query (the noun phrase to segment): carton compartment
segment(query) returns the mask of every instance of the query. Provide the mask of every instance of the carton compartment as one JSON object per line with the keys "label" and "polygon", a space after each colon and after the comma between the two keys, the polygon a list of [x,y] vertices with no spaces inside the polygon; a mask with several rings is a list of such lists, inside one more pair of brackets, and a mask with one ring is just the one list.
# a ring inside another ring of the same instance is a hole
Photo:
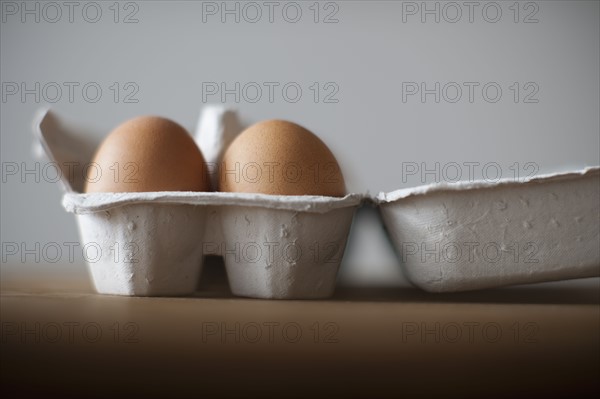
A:
{"label": "carton compartment", "polygon": [[86,256],[89,270],[98,293],[106,294],[143,296],[188,295],[194,293],[202,269],[203,257],[201,242],[203,242],[206,207],[172,204],[135,203],[97,212],[77,215],[77,219],[82,243]]}
{"label": "carton compartment", "polygon": [[222,250],[231,290],[234,295],[261,298],[292,299],[305,299],[326,298],[333,294],[338,270],[343,256],[355,208],[351,207],[335,209],[323,214],[264,208],[252,208],[244,206],[229,206],[222,209],[221,222],[225,246]]}

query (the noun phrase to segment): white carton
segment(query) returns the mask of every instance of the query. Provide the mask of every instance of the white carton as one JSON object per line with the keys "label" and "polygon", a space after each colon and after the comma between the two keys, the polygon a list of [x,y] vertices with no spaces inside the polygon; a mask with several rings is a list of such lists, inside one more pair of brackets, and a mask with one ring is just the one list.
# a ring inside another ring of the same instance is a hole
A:
{"label": "white carton", "polygon": [[221,215],[223,234],[227,247],[222,251],[232,292],[236,295],[265,298],[291,299],[296,298],[308,299],[329,297],[333,294],[337,273],[344,251],[351,224],[359,197],[348,196],[343,199],[324,202],[308,211],[301,211],[315,200],[298,198],[307,203],[285,209],[277,209],[268,206],[268,202],[256,209],[242,204],[222,208]]}
{"label": "white carton", "polygon": [[[83,171],[92,156],[96,144],[77,134],[48,110],[38,116],[35,130],[46,154],[62,169],[65,192],[63,203],[66,210],[76,215],[92,278],[98,293],[125,295],[188,295],[195,290],[205,255],[223,255],[232,292],[236,295],[260,298],[303,299],[328,297],[332,294],[355,209],[368,199],[379,207],[384,223],[410,281],[427,291],[438,292],[460,291],[544,281],[600,276],[600,169],[596,167],[574,172],[513,181],[437,184],[399,190],[370,199],[358,194],[350,194],[342,198],[209,192],[95,193],[83,194]],[[242,129],[235,112],[222,107],[205,107],[198,122],[195,138],[210,167],[218,164],[224,150]]]}
{"label": "white carton", "polygon": [[191,206],[145,202],[119,206],[101,211],[77,215],[82,244],[85,249],[89,267],[96,289],[99,293],[123,295],[153,296],[172,295],[185,295],[194,292],[201,272],[203,258],[202,245],[207,208],[199,206]]}
{"label": "white carton", "polygon": [[425,290],[433,292],[465,291],[506,285],[600,276],[600,169],[596,167],[577,172],[543,176],[517,181],[486,182],[482,181],[431,185],[399,190],[386,194],[381,193],[377,198],[384,223],[404,267],[407,276],[412,283]]}
{"label": "white carton", "polygon": [[[233,294],[261,298],[323,298],[332,295],[354,212],[364,199],[362,195],[350,194],[342,198],[314,196],[278,196],[255,194],[209,192],[82,193],[84,170],[91,160],[94,145],[75,134],[50,111],[44,111],[38,117],[35,130],[47,156],[61,168],[65,193],[62,203],[66,210],[76,214],[82,243],[96,291],[105,294],[150,296],[191,294],[195,290],[205,254],[223,254]],[[218,164],[224,149],[241,130],[236,114],[222,107],[205,107],[199,121],[196,139],[210,166]]]}

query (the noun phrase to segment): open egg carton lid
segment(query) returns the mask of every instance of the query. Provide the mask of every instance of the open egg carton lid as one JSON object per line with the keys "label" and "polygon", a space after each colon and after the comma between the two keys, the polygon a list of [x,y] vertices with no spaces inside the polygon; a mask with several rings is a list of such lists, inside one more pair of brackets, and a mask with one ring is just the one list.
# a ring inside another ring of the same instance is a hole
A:
{"label": "open egg carton lid", "polygon": [[589,167],[584,170],[538,176],[519,180],[479,181],[433,184],[381,193],[375,199],[391,240],[401,260],[406,275],[411,282],[426,291],[437,292],[465,291],[511,285],[600,276],[600,167]]}

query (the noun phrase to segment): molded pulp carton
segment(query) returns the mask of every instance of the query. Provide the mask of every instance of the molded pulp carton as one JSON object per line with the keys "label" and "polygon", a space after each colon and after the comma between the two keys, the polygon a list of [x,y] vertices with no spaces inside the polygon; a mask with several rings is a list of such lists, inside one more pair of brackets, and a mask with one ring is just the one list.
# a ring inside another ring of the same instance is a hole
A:
{"label": "molded pulp carton", "polygon": [[[73,132],[50,111],[43,111],[39,117],[36,130],[47,155],[62,168],[63,184],[66,191],[62,202],[66,210],[76,214],[83,248],[96,291],[105,294],[151,296],[170,295],[187,295],[194,292],[202,269],[203,256],[212,254],[223,255],[232,292],[236,295],[263,298],[321,298],[333,295],[336,279],[354,213],[363,200],[362,195],[350,194],[342,198],[315,196],[280,196],[257,194],[208,192],[88,193],[83,193],[84,169],[90,163],[93,145]],[[196,139],[209,164],[217,164],[226,146],[241,130],[235,114],[221,107],[206,107],[200,119]]]}
{"label": "molded pulp carton", "polygon": [[[385,225],[409,280],[426,291],[441,292],[470,290],[506,285],[595,276],[600,276],[600,170],[596,167],[574,172],[517,181],[444,183],[399,190],[372,198],[359,194],[349,194],[342,198],[314,196],[283,196],[237,193],[203,192],[83,193],[84,169],[93,156],[95,144],[46,109],[36,119],[35,130],[47,156],[62,169],[65,209],[76,215],[82,243],[96,290],[104,294],[151,296],[192,294],[196,288],[205,255],[223,255],[231,290],[236,295],[261,298],[324,298],[332,295],[355,209],[367,202],[379,207]],[[206,106],[201,115],[195,137],[208,165],[218,165],[224,150],[242,129],[235,112],[219,106]]]}

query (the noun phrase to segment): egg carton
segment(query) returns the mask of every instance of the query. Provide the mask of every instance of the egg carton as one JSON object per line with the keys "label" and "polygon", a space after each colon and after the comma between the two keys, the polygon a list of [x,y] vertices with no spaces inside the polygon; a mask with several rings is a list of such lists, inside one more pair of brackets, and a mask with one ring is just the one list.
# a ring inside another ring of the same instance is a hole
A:
{"label": "egg carton", "polygon": [[[46,155],[62,169],[65,209],[76,215],[83,247],[92,250],[87,262],[96,290],[104,294],[149,296],[188,295],[195,292],[205,255],[223,256],[231,291],[235,295],[259,298],[296,299],[326,298],[332,295],[354,213],[359,206],[377,206],[407,278],[418,287],[433,292],[452,292],[545,281],[600,276],[600,257],[599,210],[600,169],[596,167],[574,172],[537,177],[518,181],[441,183],[383,193],[373,197],[352,193],[341,198],[314,196],[284,196],[238,193],[205,192],[83,193],[85,168],[92,158],[97,143],[49,110],[44,110],[36,118],[35,131]],[[235,112],[222,106],[206,106],[201,113],[194,137],[209,165],[217,165],[230,142],[243,130]]]}
{"label": "egg carton", "polygon": [[[83,193],[85,170],[90,164],[96,143],[87,140],[50,110],[44,110],[36,119],[37,132],[45,154],[62,169],[64,194],[63,207],[76,215],[81,240],[89,270],[96,290],[103,294],[147,296],[170,296],[189,295],[195,291],[205,255],[223,255],[232,294],[260,298],[301,299],[324,298],[332,295],[354,213],[365,197],[359,194],[350,194],[340,198],[317,196],[286,196],[239,193],[201,192],[87,193]],[[217,165],[225,149],[241,130],[236,114],[223,107],[206,107],[201,114],[195,139],[209,165]]]}

